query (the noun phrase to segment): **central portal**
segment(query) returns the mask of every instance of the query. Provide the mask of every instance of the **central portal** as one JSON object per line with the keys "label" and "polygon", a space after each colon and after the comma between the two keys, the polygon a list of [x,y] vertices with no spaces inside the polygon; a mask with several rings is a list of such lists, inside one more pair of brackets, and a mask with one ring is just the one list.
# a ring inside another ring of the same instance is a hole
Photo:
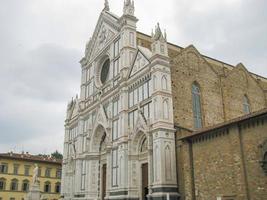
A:
{"label": "central portal", "polygon": [[142,167],[141,171],[142,169],[142,200],[147,200],[148,190],[148,163],[144,163],[143,165],[142,163],[141,169]]}
{"label": "central portal", "polygon": [[102,167],[102,191],[101,200],[105,200],[104,199],[106,195],[106,170],[107,166],[105,163]]}

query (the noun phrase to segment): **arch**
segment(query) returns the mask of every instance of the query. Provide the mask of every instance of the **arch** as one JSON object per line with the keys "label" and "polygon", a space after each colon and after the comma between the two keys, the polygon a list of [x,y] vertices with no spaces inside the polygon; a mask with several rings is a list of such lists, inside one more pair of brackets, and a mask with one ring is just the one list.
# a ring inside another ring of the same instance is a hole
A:
{"label": "arch", "polygon": [[123,174],[124,176],[123,172],[125,171],[124,166],[124,157],[122,156],[120,156],[119,163],[119,172],[120,170],[119,177],[119,185],[121,185],[122,187],[123,183]]}
{"label": "arch", "polygon": [[22,186],[21,190],[25,192],[27,192],[29,189],[29,185],[30,181],[26,179],[24,181],[23,179]]}
{"label": "arch", "polygon": [[0,191],[2,191],[6,189],[6,179],[4,178],[0,178]]}
{"label": "arch", "polygon": [[56,183],[55,184],[55,193],[60,193],[61,191],[61,184],[62,183],[58,182]]}
{"label": "arch", "polygon": [[99,124],[98,124],[94,130],[91,138],[90,145],[90,151],[95,152],[99,152],[104,149],[102,148],[104,143],[106,143],[107,139],[107,135],[106,130],[103,125]]}
{"label": "arch", "polygon": [[164,76],[163,74],[161,82],[162,88],[163,90],[167,90],[168,88],[167,82],[167,78],[165,74]]}
{"label": "arch", "polygon": [[160,176],[158,166],[158,160],[160,152],[159,149],[158,145],[155,146],[154,155],[154,160],[153,158],[154,162],[154,173],[155,181],[158,181]]}
{"label": "arch", "polygon": [[10,190],[13,191],[17,191],[18,189],[18,180],[16,179],[12,179],[10,185]]}
{"label": "arch", "polygon": [[140,152],[143,153],[147,151],[148,147],[148,141],[146,137],[144,137],[141,142],[140,145]]}
{"label": "arch", "polygon": [[251,111],[250,106],[250,102],[247,95],[245,94],[243,97],[243,110],[245,114],[249,114]]}
{"label": "arch", "polygon": [[142,142],[143,142],[146,137],[146,139],[148,138],[144,131],[139,130],[134,136],[131,143],[132,149],[131,149],[134,154],[138,155],[141,151]]}
{"label": "arch", "polygon": [[165,119],[169,119],[169,103],[168,99],[165,99],[163,102],[163,118]]}
{"label": "arch", "polygon": [[154,104],[153,108],[154,114],[154,119],[157,120],[158,118],[158,105],[156,97],[153,101],[153,106]]}
{"label": "arch", "polygon": [[166,145],[165,150],[164,148],[164,152],[165,156],[164,155],[165,161],[165,171],[166,169],[165,174],[166,180],[170,180],[172,179],[172,175],[171,166],[172,165],[171,160],[171,151],[169,145]]}
{"label": "arch", "polygon": [[44,193],[50,193],[51,191],[51,185],[50,181],[46,181],[44,184]]}
{"label": "arch", "polygon": [[155,75],[153,75],[153,89],[154,91],[157,90],[157,76]]}
{"label": "arch", "polygon": [[192,90],[191,88],[192,96],[192,106],[194,122],[194,127],[197,128],[202,128],[202,119],[201,96],[201,92],[199,84],[196,82],[195,81],[192,85]]}

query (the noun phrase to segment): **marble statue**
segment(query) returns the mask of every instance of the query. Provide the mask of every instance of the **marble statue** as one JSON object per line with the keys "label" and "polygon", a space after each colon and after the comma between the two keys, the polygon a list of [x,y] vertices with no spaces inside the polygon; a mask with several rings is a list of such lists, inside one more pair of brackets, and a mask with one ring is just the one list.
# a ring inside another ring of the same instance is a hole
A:
{"label": "marble statue", "polygon": [[38,174],[39,168],[37,164],[35,164],[35,168],[33,170],[33,185],[37,184],[38,182]]}

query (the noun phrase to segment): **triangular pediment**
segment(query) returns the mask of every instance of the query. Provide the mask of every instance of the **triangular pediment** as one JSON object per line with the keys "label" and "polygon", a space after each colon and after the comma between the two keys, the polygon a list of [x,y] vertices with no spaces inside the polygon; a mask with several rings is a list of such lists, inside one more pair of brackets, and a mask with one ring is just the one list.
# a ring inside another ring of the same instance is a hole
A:
{"label": "triangular pediment", "polygon": [[195,46],[191,45],[189,45],[189,46],[181,50],[181,51],[172,61],[173,64],[175,65],[179,65],[184,62],[184,66],[189,69],[193,71],[200,72],[203,68],[204,67],[207,69],[211,70],[216,76],[218,75],[214,68],[196,48]]}
{"label": "triangular pediment", "polygon": [[242,63],[240,63],[235,66],[237,67],[235,67],[226,75],[226,79],[236,79],[234,78],[238,77],[239,82],[245,82],[247,86],[249,83],[249,81],[253,81],[255,84],[259,86],[258,82],[256,80],[247,69]]}
{"label": "triangular pediment", "polygon": [[93,128],[94,130],[97,126],[102,125],[106,130],[109,126],[108,119],[106,113],[102,104],[100,104],[98,109],[95,122],[93,126],[95,128]]}
{"label": "triangular pediment", "polygon": [[148,128],[147,122],[145,118],[141,112],[138,112],[138,116],[136,120],[136,121],[135,125],[136,124],[133,131],[135,132],[133,133],[138,133],[139,131],[146,132]]}
{"label": "triangular pediment", "polygon": [[150,52],[145,52],[141,50],[140,49],[139,47],[135,55],[129,75],[130,78],[148,66],[150,63],[148,56],[150,56],[149,53]]}
{"label": "triangular pediment", "polygon": [[102,50],[112,41],[119,31],[120,27],[117,17],[107,11],[103,11],[100,16],[97,24],[92,38],[87,45],[86,50],[86,56],[89,60],[95,56]]}

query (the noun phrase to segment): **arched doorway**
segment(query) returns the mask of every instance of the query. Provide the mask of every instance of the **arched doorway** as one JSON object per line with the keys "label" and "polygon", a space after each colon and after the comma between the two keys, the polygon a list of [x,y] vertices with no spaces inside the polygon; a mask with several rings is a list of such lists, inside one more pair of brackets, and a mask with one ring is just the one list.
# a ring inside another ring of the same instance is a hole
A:
{"label": "arched doorway", "polygon": [[148,199],[147,196],[149,194],[148,185],[149,187],[148,182],[148,163],[143,163],[141,166],[141,178],[142,180],[141,189],[142,187],[141,192],[142,200],[146,200]]}
{"label": "arched doorway", "polygon": [[106,196],[107,186],[107,156],[106,147],[108,138],[108,134],[107,134],[105,129],[102,125],[98,125],[94,132],[93,137],[92,135],[91,152],[94,152],[98,154],[98,170],[97,175],[98,173],[97,191],[97,195],[99,199],[104,200]]}
{"label": "arched doorway", "polygon": [[101,196],[101,200],[105,200],[104,199],[106,195],[106,183],[107,185],[106,179],[107,181],[106,174],[107,174],[106,171],[107,166],[106,161],[106,132],[104,132],[104,134],[102,136],[99,148],[99,154],[100,156],[99,161],[99,165],[100,169],[98,170],[101,170],[100,173],[101,176],[99,185],[101,184],[100,192]]}
{"label": "arched doorway", "polygon": [[139,174],[141,175],[140,180],[141,184],[140,185],[140,190],[141,200],[146,200],[148,199],[147,196],[149,193],[149,177],[148,160],[148,142],[147,137],[143,134],[140,140],[139,147],[138,155],[141,169],[140,170],[141,173]]}

